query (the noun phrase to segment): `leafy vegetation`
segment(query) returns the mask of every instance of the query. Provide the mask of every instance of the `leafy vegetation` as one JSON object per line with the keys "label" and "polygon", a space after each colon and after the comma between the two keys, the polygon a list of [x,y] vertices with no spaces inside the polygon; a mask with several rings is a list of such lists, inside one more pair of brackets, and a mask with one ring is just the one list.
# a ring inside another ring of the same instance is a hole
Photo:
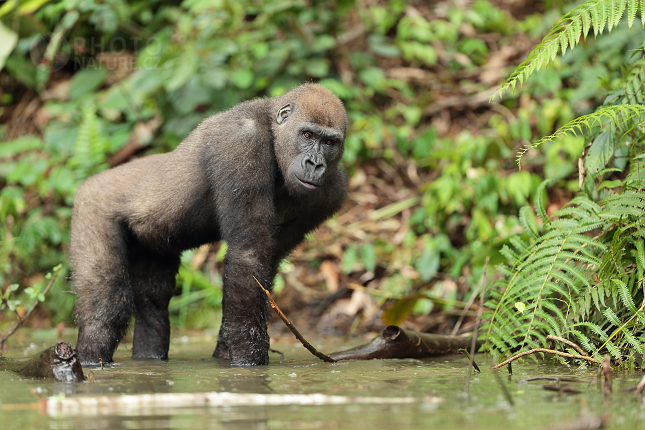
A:
{"label": "leafy vegetation", "polygon": [[[643,94],[643,72],[642,47],[634,54],[637,59],[627,66],[623,76],[609,93],[604,104],[594,112],[574,119],[549,136],[537,140],[531,148],[569,133],[581,134],[589,144],[579,162],[581,194],[551,216],[546,213],[543,193],[546,183],[541,184],[534,205],[535,211],[526,205],[519,213],[529,240],[514,236],[502,251],[508,262],[499,268],[503,278],[494,283],[487,306],[491,309],[483,316],[488,319],[483,337],[489,350],[497,350],[505,354],[513,350],[544,347],[547,343],[546,335],[553,334],[577,342],[592,356],[608,353],[616,360],[629,358],[632,362],[645,352],[642,324],[645,286],[645,148]],[[629,7],[629,27],[633,21],[638,2],[613,4],[591,0],[578,7],[556,22],[554,28],[562,28],[559,33],[573,48],[580,37],[580,25],[586,35],[591,25],[598,35],[609,19],[608,30],[617,24],[624,8]],[[539,63],[538,56],[551,49],[555,34],[554,29],[528,57]],[[526,67],[526,62],[520,65],[509,79],[527,79],[534,69]]]}
{"label": "leafy vegetation", "polygon": [[[0,37],[9,42],[0,49],[0,140],[0,289],[15,284],[31,288],[56,264],[64,264],[46,303],[52,321],[71,321],[73,296],[69,292],[67,250],[72,201],[77,185],[90,175],[138,156],[171,150],[204,118],[251,97],[279,94],[303,81],[319,81],[344,100],[350,119],[344,162],[351,178],[348,206],[282,265],[275,287],[287,297],[299,294],[301,302],[316,305],[340,286],[353,287],[344,298],[357,306],[328,310],[328,315],[346,314],[331,324],[345,331],[386,321],[447,332],[480,278],[486,257],[502,267],[503,273],[519,273],[504,296],[505,281],[498,280],[488,304],[494,313],[489,344],[505,352],[524,341],[516,336],[522,327],[532,328],[527,342],[539,342],[550,329],[549,321],[569,321],[559,331],[578,330],[596,350],[609,337],[617,349],[624,348],[625,333],[611,331],[622,326],[638,339],[636,313],[620,306],[629,295],[639,311],[638,269],[637,216],[626,214],[634,205],[642,175],[637,168],[642,100],[642,34],[628,29],[631,21],[600,14],[595,22],[611,22],[611,33],[554,59],[552,46],[537,51],[536,65],[510,77],[524,83],[523,94],[488,100],[505,75],[504,68],[529,52],[536,38],[548,32],[557,10],[539,10],[531,3],[510,10],[483,0],[475,0],[466,8],[442,1],[428,7],[403,0],[312,2],[293,0],[258,2],[70,0],[60,1],[6,2],[0,9]],[[193,327],[216,326],[225,243],[185,252],[171,309],[173,325]],[[573,46],[568,29],[585,23],[581,6],[555,30],[556,53]],[[584,149],[583,197],[573,198],[580,189],[577,161]],[[617,298],[612,309],[621,324],[611,326],[602,311]],[[600,289],[588,261],[601,262],[603,281]],[[281,306],[293,316],[301,308],[310,317],[310,306]],[[602,266],[607,250],[615,250],[616,264]],[[516,153],[525,148],[521,171],[515,166]],[[538,216],[525,206],[539,197]],[[542,287],[535,281],[540,273],[551,274]],[[604,115],[595,112],[607,93]],[[582,323],[594,323],[606,336],[601,335]],[[542,254],[526,259],[538,245]],[[537,146],[528,143],[555,134]],[[555,261],[551,269],[538,256]],[[566,123],[577,135],[562,132]],[[513,259],[524,259],[521,272]],[[568,38],[564,49],[559,34]],[[584,195],[592,203],[581,206]]]}

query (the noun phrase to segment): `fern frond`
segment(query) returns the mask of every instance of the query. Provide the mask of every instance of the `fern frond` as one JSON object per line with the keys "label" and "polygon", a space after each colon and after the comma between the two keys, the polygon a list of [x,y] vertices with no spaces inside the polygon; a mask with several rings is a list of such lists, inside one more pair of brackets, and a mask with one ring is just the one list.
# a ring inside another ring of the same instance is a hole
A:
{"label": "fern frond", "polygon": [[[483,339],[498,348],[502,341],[499,337],[500,327],[503,327],[505,347],[501,351],[506,351],[511,342],[521,347],[535,345],[536,339],[540,339],[557,328],[558,332],[566,330],[568,325],[566,316],[558,309],[561,303],[567,304],[572,303],[573,297],[579,294],[582,287],[591,287],[587,267],[598,266],[601,261],[596,254],[605,247],[602,243],[584,234],[588,225],[596,225],[598,221],[597,211],[602,209],[592,203],[587,210],[579,207],[574,218],[564,217],[544,225],[545,231],[527,247],[521,244],[522,252],[511,254],[515,256],[512,266],[503,265],[507,282],[500,281],[494,284],[494,288],[503,288],[502,292],[491,293],[492,300],[495,305],[487,315],[490,319],[487,323],[487,331]],[[509,309],[513,309],[516,302],[525,303],[525,310],[521,315],[511,312],[512,318],[508,317]]]}
{"label": "fern frond", "polygon": [[70,166],[74,167],[81,176],[79,179],[84,179],[99,169],[106,168],[106,144],[104,140],[101,136],[99,121],[96,112],[96,107],[93,103],[89,102],[82,107],[81,114],[81,121],[76,139],[73,146],[74,152],[72,156],[69,160]]}
{"label": "fern frond", "polygon": [[619,129],[635,119],[639,125],[645,121],[645,105],[624,104],[604,107],[591,114],[581,116],[560,127],[556,132],[548,136],[543,137],[532,144],[526,146],[518,152],[517,163],[521,168],[521,160],[523,156],[529,149],[537,147],[545,142],[552,141],[565,135],[571,133],[575,135],[584,134],[585,128],[590,130],[595,126],[603,126],[603,119],[611,119],[612,125]]}
{"label": "fern frond", "polygon": [[559,51],[564,55],[568,46],[572,49],[579,43],[581,34],[586,39],[589,30],[593,26],[594,36],[602,34],[606,25],[609,32],[619,23],[627,8],[630,29],[640,2],[642,24],[645,28],[645,16],[642,9],[645,2],[641,0],[589,0],[555,21],[550,31],[534,49],[528,54],[527,59],[514,70],[506,81],[490,98],[491,103],[499,94],[500,98],[508,90],[514,90],[517,83],[523,84],[530,76],[534,72],[547,65],[553,60]]}
{"label": "fern frond", "polygon": [[629,331],[629,330],[623,328],[622,333],[626,340],[632,348],[636,350],[639,354],[643,354],[645,350],[645,348],[642,343],[637,340]]}
{"label": "fern frond", "polygon": [[[635,316],[642,314],[643,308],[637,309],[635,297],[643,287],[637,287],[635,270],[616,272],[616,268],[627,267],[631,261],[638,260],[639,274],[645,273],[645,246],[632,235],[645,230],[645,191],[641,181],[641,188],[624,188],[620,194],[611,194],[599,204],[584,196],[577,197],[554,215],[554,219],[544,224],[544,231],[536,237],[533,230],[531,244],[514,238],[505,253],[510,262],[501,266],[500,271],[505,278],[495,282],[486,306],[492,309],[484,314],[488,317],[481,339],[485,341],[485,349],[497,349],[504,353],[509,352],[510,345],[520,349],[541,347],[540,342],[545,340],[546,334],[568,334],[582,340],[586,350],[595,352],[604,348],[614,357],[622,356],[625,349],[636,350],[645,349],[645,342],[631,333],[635,323]],[[598,235],[593,238],[588,232],[612,230],[613,236]],[[612,298],[613,304],[609,306],[605,302],[605,296]],[[523,313],[515,307],[515,303],[523,303]],[[644,169],[633,174],[639,178],[645,174]],[[601,348],[594,348],[594,342],[602,343]],[[607,238],[611,238],[611,245],[606,243]],[[542,203],[536,202],[538,210]]]}
{"label": "fern frond", "polygon": [[[588,352],[595,352],[595,349],[591,343],[590,339],[580,331],[575,329],[571,329],[569,332],[571,333],[577,338],[578,342],[577,342],[582,348]],[[566,332],[565,335],[567,334]]]}
{"label": "fern frond", "polygon": [[620,292],[620,297],[623,303],[627,309],[633,313],[637,313],[637,309],[632,297],[631,291],[628,288],[626,283],[619,279],[611,279],[618,288],[619,294]]}
{"label": "fern frond", "polygon": [[536,212],[544,224],[550,222],[547,216],[545,207],[544,203],[546,200],[546,186],[549,184],[550,180],[545,180],[537,187],[534,203]]}
{"label": "fern frond", "polygon": [[531,221],[532,213],[532,209],[528,206],[524,206],[520,209],[518,218],[520,223],[525,230],[531,237],[532,239],[536,239],[539,237],[538,232],[535,227]]}

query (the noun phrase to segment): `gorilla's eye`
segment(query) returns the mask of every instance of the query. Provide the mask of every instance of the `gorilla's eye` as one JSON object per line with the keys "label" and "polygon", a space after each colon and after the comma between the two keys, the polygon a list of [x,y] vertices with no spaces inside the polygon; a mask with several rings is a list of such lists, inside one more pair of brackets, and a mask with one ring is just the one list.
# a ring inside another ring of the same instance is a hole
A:
{"label": "gorilla's eye", "polygon": [[326,141],[326,145],[331,145],[334,143],[331,141]]}
{"label": "gorilla's eye", "polygon": [[307,131],[306,130],[303,134],[304,137],[311,140],[312,136],[311,132]]}

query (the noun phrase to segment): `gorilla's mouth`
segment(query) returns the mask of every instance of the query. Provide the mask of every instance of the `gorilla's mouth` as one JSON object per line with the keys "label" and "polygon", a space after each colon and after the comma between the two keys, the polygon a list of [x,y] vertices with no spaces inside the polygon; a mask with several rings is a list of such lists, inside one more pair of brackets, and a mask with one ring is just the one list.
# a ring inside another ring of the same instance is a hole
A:
{"label": "gorilla's mouth", "polygon": [[315,189],[319,187],[319,186],[320,185],[309,182],[303,180],[294,175],[295,177],[301,184],[307,188],[311,189]]}

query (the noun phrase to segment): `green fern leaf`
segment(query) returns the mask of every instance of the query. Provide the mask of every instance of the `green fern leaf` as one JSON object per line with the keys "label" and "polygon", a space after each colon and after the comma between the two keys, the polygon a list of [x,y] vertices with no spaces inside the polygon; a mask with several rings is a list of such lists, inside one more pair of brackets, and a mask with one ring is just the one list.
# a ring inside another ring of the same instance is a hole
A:
{"label": "green fern leaf", "polygon": [[604,299],[605,297],[605,292],[604,283],[600,283],[597,287],[599,299],[602,304],[603,307],[606,306]]}
{"label": "green fern leaf", "polygon": [[519,221],[522,226],[533,239],[538,239],[538,233],[532,220],[533,216],[532,210],[529,206],[525,206],[520,209],[519,217]]}
{"label": "green fern leaf", "polygon": [[614,27],[616,27],[622,18],[625,10],[626,8],[626,0],[618,0],[615,4],[614,25]]}
{"label": "green fern leaf", "polygon": [[618,291],[621,299],[623,303],[632,313],[636,313],[637,309],[633,301],[631,293],[626,284],[622,280],[618,279],[612,279],[612,282],[618,287]]}
{"label": "green fern leaf", "polygon": [[595,348],[592,346],[591,342],[588,337],[578,330],[573,329],[569,331],[575,336],[578,342],[577,342],[582,348],[588,352],[592,353],[595,352]]}
{"label": "green fern leaf", "polygon": [[623,328],[622,332],[624,337],[631,346],[640,354],[644,354],[645,349],[642,343],[637,340],[627,329]]}
{"label": "green fern leaf", "polygon": [[582,26],[584,37],[585,41],[586,40],[589,30],[591,26],[591,20],[588,9],[582,9],[580,13],[580,15],[582,19]]}
{"label": "green fern leaf", "polygon": [[615,0],[605,0],[605,7],[607,19],[607,26],[608,32],[611,32],[615,24],[616,7]]}
{"label": "green fern leaf", "polygon": [[628,3],[628,26],[631,30],[631,28],[635,19],[638,6],[638,1],[634,0],[629,0]]}
{"label": "green fern leaf", "polygon": [[562,32],[559,34],[559,38],[561,47],[561,52],[563,56],[565,55],[568,44],[568,40],[566,32]]}
{"label": "green fern leaf", "polygon": [[572,40],[570,40],[570,44],[572,48],[579,43],[582,33],[582,28],[581,17],[582,16],[578,15],[572,18]]}
{"label": "green fern leaf", "polygon": [[568,37],[568,43],[572,50],[577,43],[577,40],[580,40],[575,38],[576,31],[576,27],[575,26],[577,21],[576,20],[572,20],[571,25],[566,28],[565,32],[561,33],[562,34],[566,33]]}
{"label": "green fern leaf", "polygon": [[621,357],[621,353],[619,349],[615,346],[613,342],[610,341],[605,344],[606,349],[608,350],[610,354],[613,358],[617,358]]}
{"label": "green fern leaf", "polygon": [[558,52],[558,44],[554,43],[552,43],[548,45],[546,49],[548,50],[548,57],[550,57],[550,61],[554,61],[557,56]]}
{"label": "green fern leaf", "polygon": [[595,307],[598,311],[602,311],[602,307],[600,305],[600,301],[599,297],[598,290],[594,288],[590,288],[590,293]]}
{"label": "green fern leaf", "polygon": [[546,210],[544,204],[546,201],[546,187],[550,182],[550,180],[546,180],[541,182],[536,191],[534,202],[536,212],[539,217],[544,224],[549,224],[549,219],[546,213]]}
{"label": "green fern leaf", "polygon": [[[604,107],[591,114],[581,116],[573,120],[561,127],[553,134],[542,138],[533,143],[530,147],[534,148],[546,142],[556,140],[556,139],[583,127],[591,129],[596,125],[602,125],[602,118],[610,118],[614,125],[619,129],[633,120],[637,120],[639,124],[643,122],[643,118],[645,115],[645,106],[639,105],[619,105],[617,106],[610,106]],[[522,156],[528,148],[520,152],[518,159],[518,165],[520,165]],[[619,112],[622,116],[618,116]]]}
{"label": "green fern leaf", "polygon": [[508,241],[515,247],[515,249],[520,253],[525,251],[528,245],[528,244],[523,241],[520,237],[514,236]]}
{"label": "green fern leaf", "polygon": [[637,261],[638,279],[643,279],[645,271],[645,246],[642,241],[636,240],[634,244],[637,250]]}
{"label": "green fern leaf", "polygon": [[608,307],[603,312],[603,313],[612,324],[616,326],[620,326],[621,324],[620,320],[618,318],[614,312],[612,308]]}
{"label": "green fern leaf", "polygon": [[601,327],[596,324],[587,321],[583,321],[574,325],[574,327],[586,327],[589,329],[599,337],[600,341],[605,342],[609,341],[609,337]]}
{"label": "green fern leaf", "polygon": [[594,8],[590,10],[592,24],[594,32],[594,37],[597,37],[600,29],[601,13],[598,9]]}
{"label": "green fern leaf", "polygon": [[575,278],[580,284],[591,288],[591,284],[587,278],[583,273],[574,266],[562,263],[564,262],[557,261],[554,265],[558,269],[562,272],[574,278],[564,277],[563,282],[568,284],[576,293],[578,289],[576,285],[573,281]]}

